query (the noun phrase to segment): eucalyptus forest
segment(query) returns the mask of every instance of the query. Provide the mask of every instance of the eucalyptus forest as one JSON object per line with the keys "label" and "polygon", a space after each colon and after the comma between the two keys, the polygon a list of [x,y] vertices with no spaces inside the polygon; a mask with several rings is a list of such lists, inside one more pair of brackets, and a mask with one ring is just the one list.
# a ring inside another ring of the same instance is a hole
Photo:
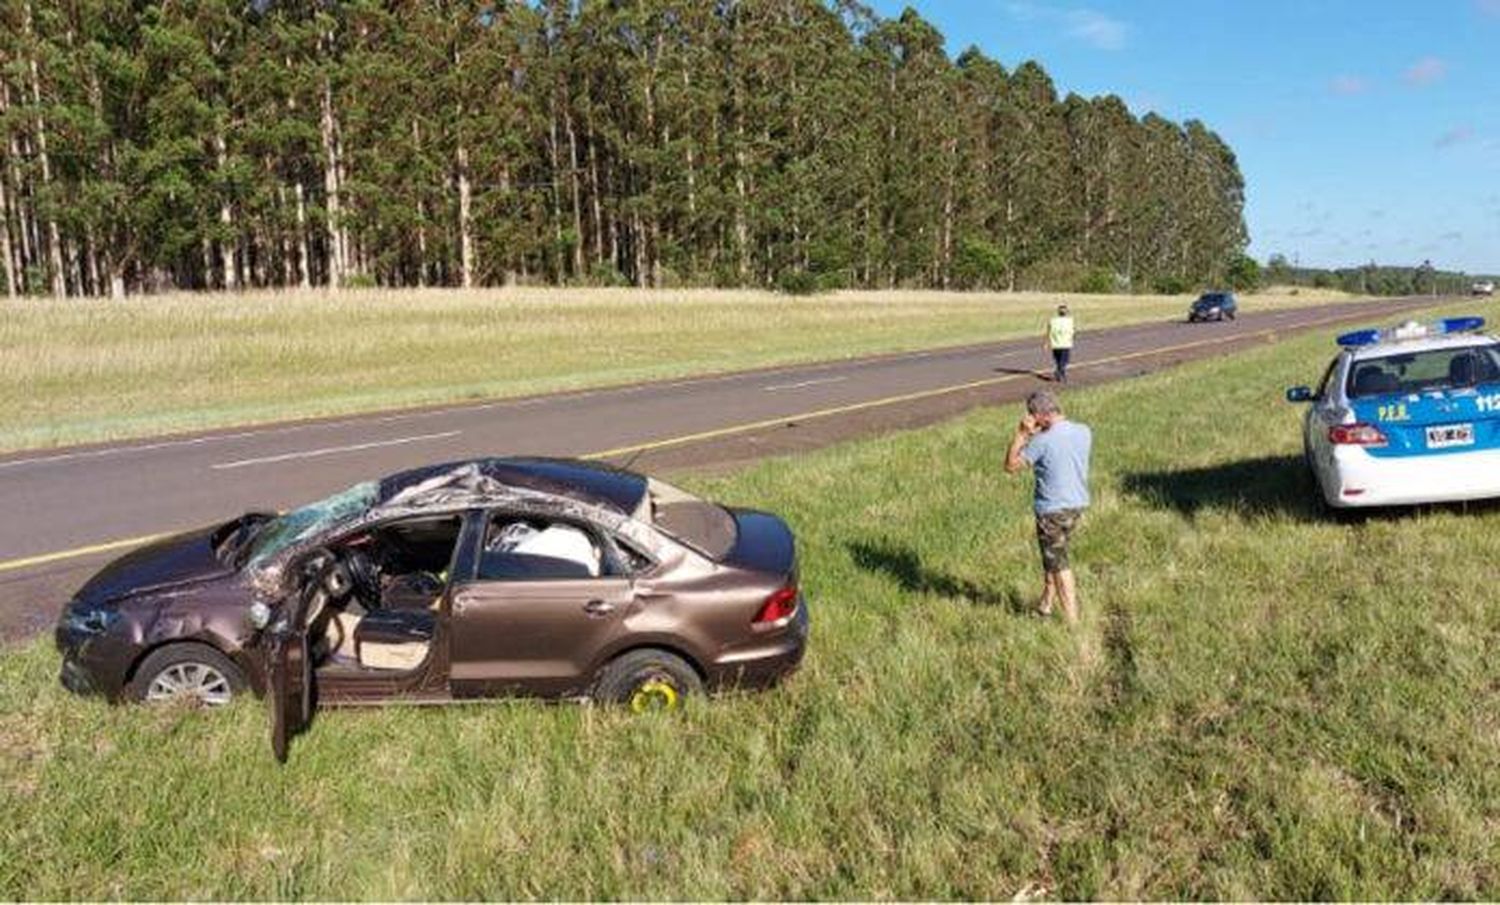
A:
{"label": "eucalyptus forest", "polygon": [[1036,61],[1007,66],[973,48],[951,56],[939,31],[912,10],[889,20],[850,0],[326,0],[0,0],[0,263],[8,295],[93,296],[264,287],[577,285],[1053,289],[1177,291],[1223,278],[1246,247],[1242,179],[1233,151],[1206,124],[1133,113],[1119,97],[1063,95]]}

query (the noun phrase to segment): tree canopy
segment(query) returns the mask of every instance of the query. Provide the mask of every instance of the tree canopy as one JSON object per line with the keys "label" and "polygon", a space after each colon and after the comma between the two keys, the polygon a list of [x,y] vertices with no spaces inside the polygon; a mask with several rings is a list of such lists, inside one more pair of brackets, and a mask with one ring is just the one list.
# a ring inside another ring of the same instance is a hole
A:
{"label": "tree canopy", "polygon": [[951,60],[940,32],[913,11],[886,20],[847,0],[0,0],[0,262],[11,294],[93,295],[165,290],[314,285],[469,286],[513,283],[852,287],[1073,288],[1112,279],[1121,289],[1223,281],[1246,245],[1242,178],[1231,148],[1203,123],[1134,116],[1118,97],[1062,96],[1037,62],[1009,69],[973,48]]}

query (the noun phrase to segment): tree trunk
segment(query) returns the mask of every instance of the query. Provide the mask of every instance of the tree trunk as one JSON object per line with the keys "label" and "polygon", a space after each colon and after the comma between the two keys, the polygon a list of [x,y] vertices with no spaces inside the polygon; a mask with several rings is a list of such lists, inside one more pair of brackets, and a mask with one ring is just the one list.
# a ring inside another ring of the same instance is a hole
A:
{"label": "tree trunk", "polygon": [[[47,134],[44,120],[41,114],[41,99],[39,69],[37,59],[33,55],[29,60],[32,100],[36,109],[34,122],[36,131],[38,159],[44,191],[51,186],[51,167],[47,144]],[[46,218],[51,285],[53,297],[62,298],[66,295],[61,237],[56,219],[49,214]],[[32,18],[31,7],[29,3],[24,6],[24,31],[30,37]]]}
{"label": "tree trunk", "polygon": [[550,166],[550,201],[549,208],[552,221],[555,246],[555,279],[558,284],[565,283],[566,267],[562,247],[564,239],[560,192],[558,187],[560,183],[558,178],[560,169],[560,144],[556,98],[554,93],[553,110],[549,123],[547,138],[548,162]]}
{"label": "tree trunk", "polygon": [[457,183],[459,198],[460,249],[460,286],[466,289],[472,288],[474,283],[475,253],[473,236],[471,187],[469,177],[469,161],[467,148],[461,138],[457,150]]}
{"label": "tree trunk", "polygon": [[[603,215],[602,204],[603,189],[600,179],[597,155],[597,136],[590,124],[588,148],[591,194],[590,201],[595,235],[594,250],[596,264],[603,263],[605,252],[605,219]],[[609,255],[610,266],[614,266],[614,253],[611,236],[611,245]]]}
{"label": "tree trunk", "polygon": [[[238,240],[235,236],[231,205],[226,193],[220,202],[219,219],[224,231],[224,238],[221,242],[222,268],[222,284],[226,290],[233,291],[238,290],[239,282],[237,255]],[[217,167],[222,179],[227,166],[227,146],[221,131],[214,135]]]}
{"label": "tree trunk", "polygon": [[334,113],[332,103],[331,81],[325,73],[323,80],[321,96],[321,136],[325,156],[324,167],[324,186],[325,190],[328,270],[328,284],[330,288],[338,288],[345,283],[347,264],[340,225],[340,189],[338,175],[339,166]]}
{"label": "tree trunk", "polygon": [[87,225],[85,229],[85,239],[88,249],[87,260],[89,288],[90,294],[95,296],[102,295],[104,290],[101,281],[101,271],[99,259],[99,249],[93,225]]}
{"label": "tree trunk", "polygon": [[735,165],[734,179],[737,199],[734,214],[734,226],[736,245],[738,282],[743,285],[749,281],[750,256],[747,214],[746,156],[744,150],[744,135],[743,112],[740,108],[740,91],[737,83],[735,88],[736,122],[736,143],[734,155]]}
{"label": "tree trunk", "polygon": [[297,269],[299,274],[299,284],[302,289],[311,289],[310,264],[310,253],[306,223],[305,191],[300,179],[294,183],[294,192],[296,207],[297,237],[298,247]]}
{"label": "tree trunk", "polygon": [[[503,262],[502,285],[507,288],[516,286],[515,260],[512,254],[506,251]],[[511,191],[511,180],[510,169],[508,165],[502,165],[499,174],[500,181],[499,186],[500,195],[502,199],[509,199]],[[524,258],[522,264],[524,270]]]}
{"label": "tree trunk", "polygon": [[14,299],[18,294],[18,285],[15,259],[10,234],[10,206],[6,188],[6,178],[4,173],[0,173],[0,264],[5,268],[6,280],[7,298]]}
{"label": "tree trunk", "polygon": [[[691,137],[684,143],[685,149],[687,200],[689,218],[696,218],[697,211],[694,142]],[[685,64],[682,70],[682,78],[685,98],[691,96],[691,86],[688,68]]]}
{"label": "tree trunk", "polygon": [[569,144],[570,168],[569,175],[571,190],[573,230],[572,264],[575,275],[581,278],[584,274],[583,226],[582,221],[579,170],[580,165],[576,132],[572,118],[565,103],[564,110],[565,128]]}
{"label": "tree trunk", "polygon": [[[34,244],[33,240],[36,235],[33,210],[26,200],[26,184],[18,163],[22,158],[22,150],[15,132],[12,132],[8,144],[8,167],[14,194],[19,245],[15,250],[16,277],[21,293],[29,291],[26,272],[35,259]],[[9,86],[0,78],[0,118],[8,112],[10,104]]]}
{"label": "tree trunk", "polygon": [[949,157],[948,176],[945,184],[943,206],[943,219],[939,260],[940,264],[939,286],[945,290],[949,288],[952,255],[955,190],[954,184],[957,173],[957,139],[950,139],[946,149]]}
{"label": "tree trunk", "polygon": [[[420,184],[416,188],[417,237],[418,258],[416,264],[418,287],[424,289],[427,285],[427,249],[425,204],[422,194],[422,188]],[[412,121],[413,146],[417,157],[421,156],[421,134],[419,122],[415,117]]]}

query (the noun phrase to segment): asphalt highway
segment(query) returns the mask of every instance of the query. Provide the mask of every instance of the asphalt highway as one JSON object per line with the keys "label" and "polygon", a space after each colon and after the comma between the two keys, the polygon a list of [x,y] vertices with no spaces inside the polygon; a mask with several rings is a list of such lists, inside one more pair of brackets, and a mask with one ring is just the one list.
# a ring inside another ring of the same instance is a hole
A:
{"label": "asphalt highway", "polygon": [[[155,535],[220,521],[250,509],[289,508],[360,481],[417,465],[484,455],[535,454],[596,457],[622,462],[643,451],[700,447],[696,462],[712,461],[714,444],[777,427],[868,422],[871,413],[883,410],[916,412],[952,409],[954,400],[1017,398],[1042,382],[1031,371],[1049,366],[1037,337],[986,344],[491,402],[252,427],[123,443],[0,455],[0,602],[0,639],[22,638],[50,626],[64,600],[98,565]],[[1397,313],[1434,304],[1423,298],[1257,312],[1250,308],[1234,322],[1202,324],[1156,322],[1095,332],[1081,322],[1071,375],[1076,383],[1097,382],[1306,330],[1390,321]]]}

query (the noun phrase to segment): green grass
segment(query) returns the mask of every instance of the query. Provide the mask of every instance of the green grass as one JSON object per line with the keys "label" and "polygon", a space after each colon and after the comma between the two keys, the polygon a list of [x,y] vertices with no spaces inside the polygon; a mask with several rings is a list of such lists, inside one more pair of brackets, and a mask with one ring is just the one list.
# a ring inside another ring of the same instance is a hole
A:
{"label": "green grass", "polygon": [[1344,524],[1321,517],[1297,460],[1299,409],[1279,401],[1283,385],[1314,379],[1333,350],[1322,334],[1125,383],[1068,393],[1072,413],[1096,429],[1095,503],[1074,545],[1086,617],[1077,630],[1027,615],[1038,569],[1023,479],[1005,479],[999,465],[1016,412],[989,410],[934,428],[864,441],[691,483],[724,499],[782,511],[797,527],[815,626],[805,669],[771,694],[700,701],[678,716],[633,718],[611,709],[529,704],[323,713],[280,768],[270,758],[265,710],[250,700],[223,713],[115,708],[68,696],[55,685],[56,655],[42,642],[6,654],[0,672],[0,898],[1012,898],[1495,898],[1500,891],[1500,610],[1495,591],[1500,507],[1443,508]]}
{"label": "green grass", "polygon": [[[739,291],[519,290],[487,291],[368,291],[153,297],[128,300],[0,301],[0,450],[42,447],[220,426],[531,393],[1039,334],[1047,312],[1063,297],[1051,294],[859,293],[803,298]],[[1183,297],[1070,296],[1084,330],[1183,314]],[[1246,300],[1246,309],[1324,303],[1349,297],[1305,291],[1297,297],[1272,291]]]}

